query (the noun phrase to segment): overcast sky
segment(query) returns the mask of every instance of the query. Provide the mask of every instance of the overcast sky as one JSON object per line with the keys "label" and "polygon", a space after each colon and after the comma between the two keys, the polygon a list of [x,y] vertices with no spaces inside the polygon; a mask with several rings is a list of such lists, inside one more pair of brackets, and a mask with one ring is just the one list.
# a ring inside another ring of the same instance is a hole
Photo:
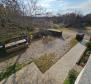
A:
{"label": "overcast sky", "polygon": [[60,13],[72,12],[77,11],[75,12],[79,12],[83,14],[86,14],[91,12],[91,0],[39,0],[38,4],[45,8],[46,8],[47,11],[55,13],[59,12]]}

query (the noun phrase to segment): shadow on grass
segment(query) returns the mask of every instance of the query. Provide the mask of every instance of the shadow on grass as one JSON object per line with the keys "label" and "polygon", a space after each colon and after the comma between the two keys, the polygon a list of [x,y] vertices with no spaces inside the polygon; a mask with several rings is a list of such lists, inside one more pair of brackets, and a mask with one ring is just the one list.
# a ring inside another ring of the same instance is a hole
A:
{"label": "shadow on grass", "polygon": [[[22,65],[17,63],[21,57],[21,54],[19,54],[19,56],[17,58],[15,63],[7,68],[6,70],[0,73],[0,81],[4,79],[5,79],[3,82],[3,84],[6,84],[9,76],[13,74],[14,74],[14,81],[16,77],[16,74],[15,73],[22,68]],[[15,83],[14,82],[14,84],[15,84]]]}

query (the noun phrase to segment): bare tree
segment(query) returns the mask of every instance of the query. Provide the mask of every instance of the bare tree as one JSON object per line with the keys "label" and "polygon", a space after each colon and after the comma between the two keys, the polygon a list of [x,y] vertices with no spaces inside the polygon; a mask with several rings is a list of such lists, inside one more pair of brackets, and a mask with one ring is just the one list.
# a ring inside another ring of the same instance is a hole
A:
{"label": "bare tree", "polygon": [[1,0],[2,3],[6,9],[7,15],[10,15],[10,17],[16,15],[20,15],[21,13],[21,12],[19,4],[17,0]]}
{"label": "bare tree", "polygon": [[28,4],[29,12],[29,16],[32,16],[36,14],[36,11],[40,10],[38,8],[37,2],[38,4],[38,0],[27,0]]}

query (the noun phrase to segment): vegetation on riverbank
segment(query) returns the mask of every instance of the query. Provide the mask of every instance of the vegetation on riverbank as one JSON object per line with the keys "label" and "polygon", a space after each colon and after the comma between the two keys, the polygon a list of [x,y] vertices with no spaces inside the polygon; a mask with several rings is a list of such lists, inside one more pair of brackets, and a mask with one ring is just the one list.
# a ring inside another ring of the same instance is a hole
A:
{"label": "vegetation on riverbank", "polygon": [[[79,62],[77,63],[77,67],[81,66],[83,68],[86,64],[88,60],[91,53],[91,41],[90,41],[86,43],[87,48],[83,55],[82,56]],[[65,79],[64,84],[74,84],[77,77],[80,72],[79,72],[76,70],[72,69],[69,73],[67,79]]]}
{"label": "vegetation on riverbank", "polygon": [[76,79],[78,75],[78,72],[76,70],[72,69],[71,72],[70,70],[67,78],[64,82],[64,84],[74,84]]}
{"label": "vegetation on riverbank", "polygon": [[78,63],[78,65],[82,66],[83,68],[85,66],[88,60],[91,53],[91,41],[90,41],[86,43],[87,48],[83,55]]}

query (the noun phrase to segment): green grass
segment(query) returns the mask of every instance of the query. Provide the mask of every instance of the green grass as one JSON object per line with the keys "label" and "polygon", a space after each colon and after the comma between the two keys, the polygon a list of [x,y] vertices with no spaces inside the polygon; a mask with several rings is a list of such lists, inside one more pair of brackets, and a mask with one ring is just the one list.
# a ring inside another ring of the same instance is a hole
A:
{"label": "green grass", "polygon": [[24,66],[21,64],[16,64],[12,65],[6,68],[6,70],[2,71],[0,74],[0,81],[4,79],[4,78],[8,78],[8,77],[22,68]]}
{"label": "green grass", "polygon": [[55,63],[56,63],[57,59],[55,59],[56,55],[55,57],[55,53],[51,53],[51,54],[46,55],[48,54],[46,54],[42,56],[38,59],[37,59],[34,61],[36,65],[37,65],[40,70],[40,71],[44,73],[45,72]]}
{"label": "green grass", "polygon": [[70,84],[69,80],[67,78],[64,82],[64,84]]}
{"label": "green grass", "polygon": [[25,66],[31,63],[31,62],[26,63],[28,64],[15,64],[11,65],[1,72],[0,73],[0,81],[4,79],[9,77],[11,75],[15,73],[21,69]]}
{"label": "green grass", "polygon": [[76,79],[78,75],[78,72],[75,70],[73,69],[70,71],[69,72],[67,79],[65,79],[64,84],[74,84]]}

